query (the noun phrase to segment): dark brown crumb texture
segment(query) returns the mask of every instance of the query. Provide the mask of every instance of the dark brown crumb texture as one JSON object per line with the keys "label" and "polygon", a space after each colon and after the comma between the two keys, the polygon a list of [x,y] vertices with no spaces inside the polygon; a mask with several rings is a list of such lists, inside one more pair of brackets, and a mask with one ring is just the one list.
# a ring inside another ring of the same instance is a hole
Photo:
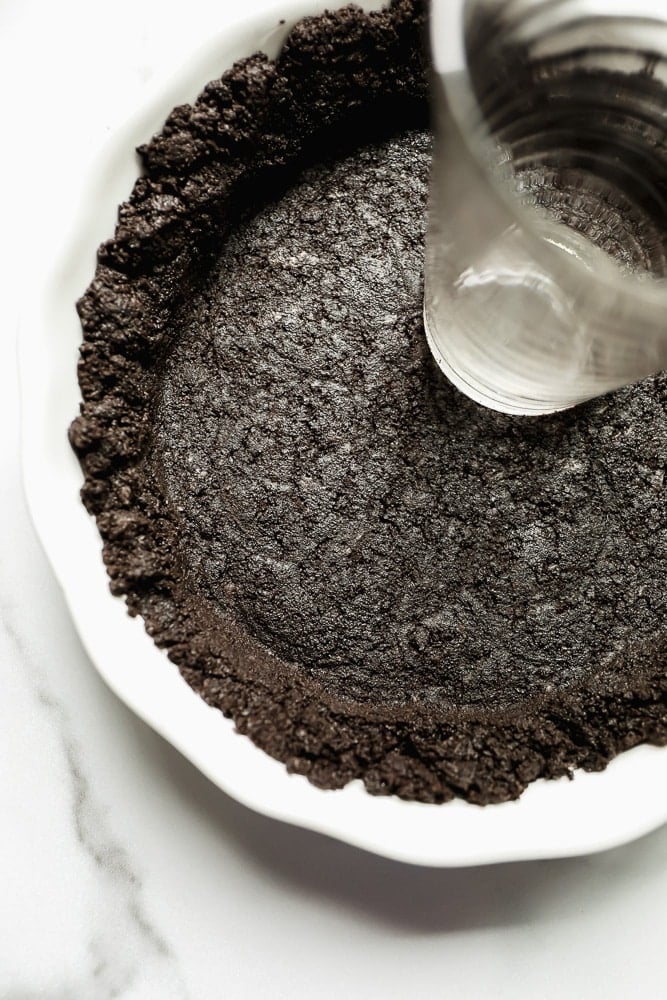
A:
{"label": "dark brown crumb texture", "polygon": [[321,787],[335,788],[359,777],[370,792],[435,803],[458,796],[480,805],[516,798],[532,780],[603,768],[613,756],[640,743],[667,744],[667,635],[665,624],[667,377],[661,376],[552,418],[523,420],[483,411],[451,388],[428,356],[421,320],[422,266],[430,147],[422,2],[399,0],[382,13],[366,14],[353,7],[299,23],[275,64],[256,54],[208,86],[194,105],[175,108],[160,134],[139,150],[144,172],[120,212],[115,236],[99,250],[96,276],[78,305],[84,332],[79,371],[83,405],[69,432],[85,473],[83,500],[98,522],[112,586],[198,692],[263,749]]}

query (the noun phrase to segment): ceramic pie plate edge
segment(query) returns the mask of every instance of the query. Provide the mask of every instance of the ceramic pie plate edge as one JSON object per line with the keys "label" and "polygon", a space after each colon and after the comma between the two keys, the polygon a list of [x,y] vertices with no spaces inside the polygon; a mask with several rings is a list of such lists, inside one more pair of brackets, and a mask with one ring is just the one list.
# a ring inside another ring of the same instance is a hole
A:
{"label": "ceramic pie plate edge", "polygon": [[[629,842],[667,823],[667,749],[641,746],[615,758],[603,773],[576,772],[574,780],[533,782],[518,801],[482,808],[458,801],[436,806],[368,795],[359,780],[338,791],[321,791],[300,775],[289,775],[284,767],[235,732],[233,723],[198,697],[145,632],[141,619],[128,617],[123,600],[111,596],[96,526],[79,501],[82,473],[67,441],[66,430],[78,407],[80,396],[76,378],[76,360],[82,332],[73,306],[93,276],[96,247],[113,232],[117,207],[128,195],[139,170],[134,148],[158,130],[172,107],[194,99],[206,83],[244,56],[260,49],[274,58],[291,26],[301,17],[321,13],[324,7],[313,0],[288,0],[266,12],[222,26],[218,37],[185,58],[177,72],[152,84],[141,108],[111,138],[83,184],[75,227],[54,244],[50,273],[40,276],[36,297],[22,312],[19,334],[23,476],[29,510],[85,648],[101,676],[122,701],[230,796],[261,814],[333,837],[376,854],[409,863],[438,867],[475,865],[588,854]],[[382,2],[365,2],[365,9],[378,9]]]}

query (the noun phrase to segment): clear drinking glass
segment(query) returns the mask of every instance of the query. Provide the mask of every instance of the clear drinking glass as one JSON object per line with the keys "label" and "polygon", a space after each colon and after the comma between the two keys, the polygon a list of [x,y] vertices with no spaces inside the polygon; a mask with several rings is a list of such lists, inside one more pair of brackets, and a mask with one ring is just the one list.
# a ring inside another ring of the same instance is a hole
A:
{"label": "clear drinking glass", "polygon": [[432,177],[425,288],[425,320],[430,347],[443,372],[466,394],[489,407],[510,413],[537,414],[561,410],[667,368],[667,0],[433,0],[432,33],[435,67],[436,144]]}

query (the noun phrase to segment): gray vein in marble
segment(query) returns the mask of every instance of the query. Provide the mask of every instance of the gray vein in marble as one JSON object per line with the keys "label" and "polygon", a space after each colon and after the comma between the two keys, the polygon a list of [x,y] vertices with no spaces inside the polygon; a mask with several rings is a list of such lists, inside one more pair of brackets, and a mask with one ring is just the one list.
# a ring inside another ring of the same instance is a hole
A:
{"label": "gray vein in marble", "polygon": [[1,1000],[109,1000],[127,995],[168,1000],[187,1000],[187,992],[173,952],[152,923],[144,905],[141,879],[134,869],[128,852],[114,837],[84,766],[84,751],[74,735],[72,721],[65,705],[54,695],[47,682],[44,669],[31,652],[16,621],[17,614],[7,594],[0,592],[0,629],[14,649],[28,684],[55,728],[69,774],[74,834],[94,870],[90,904],[92,929],[87,947],[88,966],[78,979],[55,986],[46,993],[18,985]]}

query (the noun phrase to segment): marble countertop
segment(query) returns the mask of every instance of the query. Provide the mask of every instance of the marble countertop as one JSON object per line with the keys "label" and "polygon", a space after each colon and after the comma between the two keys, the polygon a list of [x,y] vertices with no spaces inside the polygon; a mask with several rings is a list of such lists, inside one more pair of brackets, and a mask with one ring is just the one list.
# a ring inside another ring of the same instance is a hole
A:
{"label": "marble countertop", "polygon": [[255,815],[222,794],[125,708],[99,679],[80,644],[27,515],[20,482],[18,402],[14,341],[16,313],[49,242],[40,232],[40,199],[60,199],[63,223],[79,166],[97,151],[109,129],[127,114],[151,78],[225,19],[267,4],[266,0],[189,0],[186,13],[151,0],[120,0],[113,5],[72,0],[6,0],[0,7],[0,73],[3,82],[5,143],[2,164],[3,230],[1,240],[3,287],[0,350],[0,499],[3,515],[0,557],[0,1000],[213,1000],[217,998],[391,998],[422,996],[547,1000],[665,996],[664,941],[667,918],[667,828],[622,849],[587,858],[440,872],[400,865]]}

